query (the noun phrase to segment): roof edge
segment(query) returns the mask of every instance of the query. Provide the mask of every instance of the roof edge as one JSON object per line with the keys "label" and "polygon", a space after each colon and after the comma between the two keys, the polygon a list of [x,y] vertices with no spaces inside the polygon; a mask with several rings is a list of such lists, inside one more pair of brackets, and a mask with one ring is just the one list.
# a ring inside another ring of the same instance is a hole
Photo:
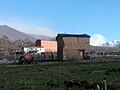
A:
{"label": "roof edge", "polygon": [[62,37],[85,37],[90,38],[91,36],[87,34],[58,34],[57,37],[59,36]]}

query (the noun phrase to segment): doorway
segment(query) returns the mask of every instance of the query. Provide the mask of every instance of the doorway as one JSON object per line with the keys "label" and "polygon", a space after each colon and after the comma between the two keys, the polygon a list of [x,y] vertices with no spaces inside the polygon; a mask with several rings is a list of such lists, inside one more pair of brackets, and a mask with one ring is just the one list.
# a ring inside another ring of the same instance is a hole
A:
{"label": "doorway", "polygon": [[84,59],[85,55],[85,51],[83,50],[79,50],[79,59],[82,60]]}

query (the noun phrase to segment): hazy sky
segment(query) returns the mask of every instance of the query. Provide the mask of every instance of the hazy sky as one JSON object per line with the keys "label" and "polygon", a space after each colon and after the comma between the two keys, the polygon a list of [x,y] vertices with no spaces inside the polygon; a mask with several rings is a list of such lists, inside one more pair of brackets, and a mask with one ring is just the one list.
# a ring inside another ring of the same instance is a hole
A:
{"label": "hazy sky", "polygon": [[[30,33],[37,34],[41,34],[45,35],[54,36],[58,33],[77,33],[81,34],[85,33],[91,35],[92,37],[93,42],[91,43],[102,43],[106,41],[119,40],[120,38],[120,0],[0,0],[0,24],[5,24],[17,29],[20,31]],[[97,42],[94,41],[96,40]]]}

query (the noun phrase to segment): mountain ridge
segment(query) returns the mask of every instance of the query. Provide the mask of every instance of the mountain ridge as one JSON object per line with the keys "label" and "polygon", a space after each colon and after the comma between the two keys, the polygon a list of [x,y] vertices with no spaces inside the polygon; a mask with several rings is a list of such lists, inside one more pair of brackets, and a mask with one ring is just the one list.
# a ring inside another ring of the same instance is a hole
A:
{"label": "mountain ridge", "polygon": [[120,48],[120,40],[115,40],[113,41],[107,42],[102,44],[103,47],[109,47]]}
{"label": "mountain ridge", "polygon": [[0,38],[5,35],[12,41],[15,42],[13,41],[19,40],[23,40],[28,39],[33,42],[34,42],[38,39],[51,40],[52,38],[52,37],[41,35],[37,35],[37,38],[36,35],[29,34],[22,32],[21,32],[18,30],[9,26],[5,25],[0,25]]}

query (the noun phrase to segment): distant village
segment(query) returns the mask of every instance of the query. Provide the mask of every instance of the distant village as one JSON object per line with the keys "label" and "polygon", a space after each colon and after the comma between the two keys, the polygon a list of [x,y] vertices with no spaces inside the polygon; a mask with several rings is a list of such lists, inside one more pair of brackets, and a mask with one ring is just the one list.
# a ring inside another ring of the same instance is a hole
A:
{"label": "distant village", "polygon": [[[0,49],[1,53],[0,54],[4,57],[0,57],[1,59],[3,58],[7,58],[11,59],[12,58],[17,59],[17,54],[19,57],[19,54],[24,53],[32,53],[34,52],[35,54],[42,55],[40,56],[39,55],[39,60],[40,58],[41,57],[45,57],[41,59],[51,59],[49,58],[54,59],[62,60],[77,59],[82,59],[84,58],[86,54],[84,53],[88,53],[90,50],[89,40],[90,36],[86,34],[74,35],[76,34],[58,34],[56,38],[56,41],[52,41],[42,40],[39,39],[34,42],[36,43],[33,43],[28,40],[26,40],[26,43],[19,40],[14,42],[14,43],[11,42],[7,36],[3,36],[0,40],[1,44],[0,47],[1,45]],[[43,55],[44,54],[46,55]],[[11,57],[12,56],[14,57]]]}
{"label": "distant village", "polygon": [[[22,56],[27,55],[26,57],[26,58],[30,57],[31,56],[37,61],[54,60],[89,60],[93,57],[113,56],[119,56],[120,54],[120,49],[111,48],[107,47],[95,47],[90,45],[90,36],[87,34],[58,34],[55,40],[46,40],[38,39],[33,42],[32,41],[28,39],[22,40],[17,40],[13,42],[5,35],[3,35],[0,39],[0,60],[4,59],[11,60],[19,60],[21,57]],[[27,54],[31,55],[29,56]]]}
{"label": "distant village", "polygon": [[79,34],[81,35],[75,34],[58,34],[55,41],[43,40],[37,39],[33,44],[30,40],[26,39],[25,41],[20,40],[14,41],[16,42],[11,42],[8,37],[4,35],[0,40],[0,59],[4,59],[5,58],[11,60],[17,60],[19,59],[21,55],[23,55],[27,53],[31,53],[31,55],[33,55],[35,60],[73,60],[79,60],[88,59],[88,60],[92,57],[110,56],[112,55],[117,56],[119,56],[120,54],[120,53],[119,49],[115,49],[117,50],[110,48],[109,50],[107,47],[105,51],[105,49],[101,50],[99,46],[98,48],[94,50],[95,49],[91,46],[90,45],[90,36],[86,34]]}

